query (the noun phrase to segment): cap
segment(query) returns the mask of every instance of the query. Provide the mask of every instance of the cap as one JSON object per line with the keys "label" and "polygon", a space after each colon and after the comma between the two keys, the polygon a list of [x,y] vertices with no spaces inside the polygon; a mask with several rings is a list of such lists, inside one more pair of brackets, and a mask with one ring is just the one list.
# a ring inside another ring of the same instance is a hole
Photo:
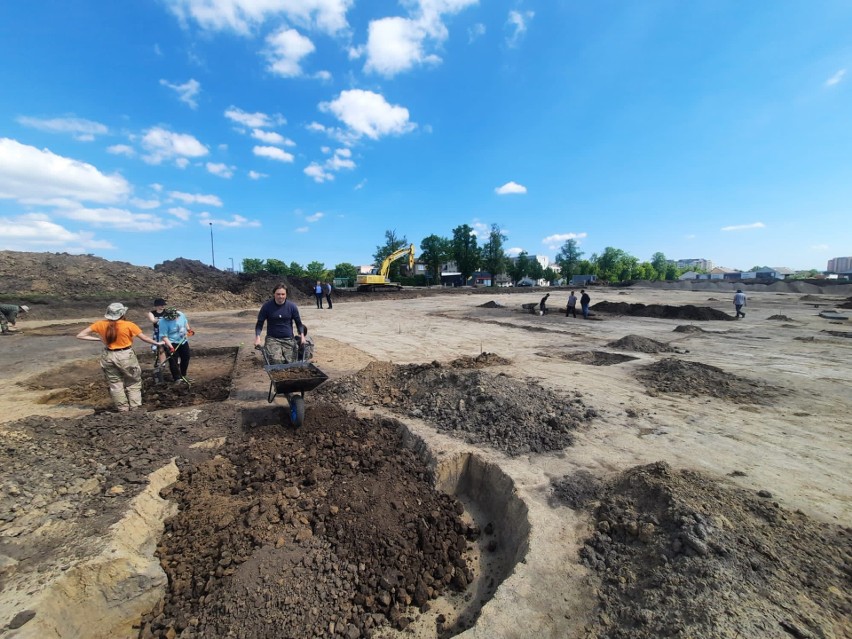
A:
{"label": "cap", "polygon": [[109,320],[117,320],[124,316],[129,309],[121,303],[117,302],[109,305],[104,317]]}
{"label": "cap", "polygon": [[30,308],[26,305],[21,305],[19,309],[25,313],[29,312]]}
{"label": "cap", "polygon": [[153,303],[154,306],[164,306],[166,305],[166,301],[162,298],[156,298]]}

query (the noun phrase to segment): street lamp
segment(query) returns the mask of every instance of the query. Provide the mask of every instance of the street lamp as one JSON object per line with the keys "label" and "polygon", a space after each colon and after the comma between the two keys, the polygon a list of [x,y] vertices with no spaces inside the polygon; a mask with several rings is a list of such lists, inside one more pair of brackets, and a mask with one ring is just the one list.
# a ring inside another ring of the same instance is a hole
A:
{"label": "street lamp", "polygon": [[209,222],[210,229],[211,249],[211,255],[212,265],[215,269],[215,259],[213,239],[213,223]]}
{"label": "street lamp", "polygon": [[234,261],[232,257],[229,258],[229,259],[231,262],[231,271],[233,274],[234,270]]}

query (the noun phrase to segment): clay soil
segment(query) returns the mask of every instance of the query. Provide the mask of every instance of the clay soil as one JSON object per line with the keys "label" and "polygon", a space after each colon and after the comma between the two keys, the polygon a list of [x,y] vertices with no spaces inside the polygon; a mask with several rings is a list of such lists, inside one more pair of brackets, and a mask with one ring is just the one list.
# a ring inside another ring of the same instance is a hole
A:
{"label": "clay soil", "polygon": [[[0,340],[6,376],[0,407],[0,464],[0,635],[12,637],[448,637],[726,637],[852,637],[852,493],[849,486],[850,342],[813,308],[825,295],[816,285],[749,289],[749,315],[733,322],[729,290],[720,286],[692,291],[658,285],[594,289],[595,321],[522,312],[544,294],[539,290],[422,290],[370,296],[341,291],[333,310],[314,309],[300,283],[290,282],[317,345],[315,364],[330,379],[306,394],[306,420],[299,430],[290,425],[285,400],[266,401],[270,379],[252,345],[255,309],[271,290],[270,277],[242,278],[182,259],[147,269],[80,256],[6,253],[1,262],[9,296],[35,309],[19,321],[20,334]],[[151,351],[137,345],[144,371],[144,411],[113,413],[93,345],[72,338],[113,300],[134,301],[132,316],[141,324],[150,296],[174,298],[194,322],[190,384],[154,384]],[[829,307],[851,292],[831,286]],[[549,290],[554,309],[569,291]],[[437,490],[455,484],[458,495]]]}

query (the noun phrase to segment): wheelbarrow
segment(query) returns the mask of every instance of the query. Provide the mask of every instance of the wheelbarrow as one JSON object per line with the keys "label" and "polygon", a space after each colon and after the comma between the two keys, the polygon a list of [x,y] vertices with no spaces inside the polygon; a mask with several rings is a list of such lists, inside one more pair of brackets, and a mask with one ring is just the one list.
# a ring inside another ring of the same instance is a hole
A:
{"label": "wheelbarrow", "polygon": [[265,363],[264,368],[270,378],[270,385],[267,399],[270,404],[280,395],[286,397],[289,407],[289,418],[293,426],[297,428],[303,424],[305,412],[304,396],[305,392],[315,389],[329,378],[328,376],[312,363],[307,361],[299,361],[287,364],[271,364],[266,349],[261,346],[254,347],[261,352]]}

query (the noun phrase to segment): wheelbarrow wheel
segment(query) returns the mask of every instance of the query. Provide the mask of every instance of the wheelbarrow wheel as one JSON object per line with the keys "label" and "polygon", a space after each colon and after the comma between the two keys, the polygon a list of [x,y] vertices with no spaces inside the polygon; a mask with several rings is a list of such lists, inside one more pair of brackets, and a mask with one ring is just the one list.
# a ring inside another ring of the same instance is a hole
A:
{"label": "wheelbarrow wheel", "polygon": [[304,421],[305,408],[304,403],[304,398],[300,396],[295,396],[290,399],[290,419],[293,426],[297,428],[301,427]]}

